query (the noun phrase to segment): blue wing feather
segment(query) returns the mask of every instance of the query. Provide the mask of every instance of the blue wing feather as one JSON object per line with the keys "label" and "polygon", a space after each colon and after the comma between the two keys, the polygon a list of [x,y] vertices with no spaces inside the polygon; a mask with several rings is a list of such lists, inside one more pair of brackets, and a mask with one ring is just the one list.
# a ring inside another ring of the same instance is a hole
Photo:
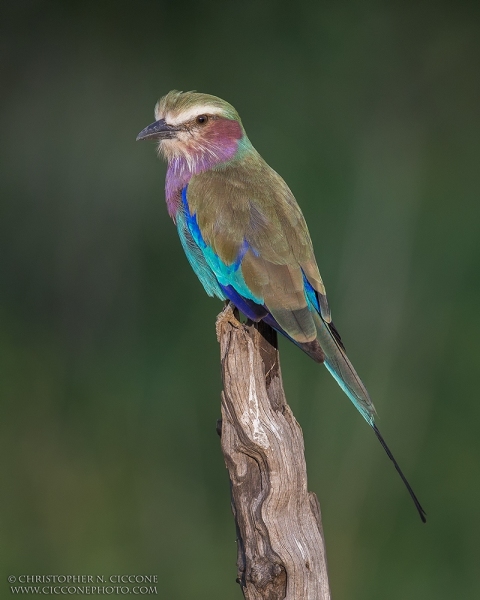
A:
{"label": "blue wing feather", "polygon": [[183,210],[179,210],[176,216],[177,229],[182,246],[189,262],[192,268],[202,284],[205,290],[209,296],[216,296],[222,300],[227,298],[223,292],[213,271],[206,261],[202,250],[193,236],[189,227]]}
{"label": "blue wing feather", "polygon": [[177,217],[177,227],[182,244],[191,265],[209,295],[215,295],[222,299],[229,297],[226,291],[229,287],[245,300],[252,302],[263,307],[263,299],[254,295],[250,290],[245,282],[240,266],[245,254],[251,249],[245,240],[235,261],[229,265],[223,262],[211,247],[204,240],[195,214],[190,213],[187,196],[187,185],[182,189],[182,206]]}

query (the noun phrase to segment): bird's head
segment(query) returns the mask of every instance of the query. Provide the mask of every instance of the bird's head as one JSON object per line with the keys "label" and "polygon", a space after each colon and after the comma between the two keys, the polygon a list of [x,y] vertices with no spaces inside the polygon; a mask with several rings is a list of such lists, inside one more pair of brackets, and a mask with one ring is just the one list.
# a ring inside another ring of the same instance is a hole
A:
{"label": "bird's head", "polygon": [[233,158],[241,145],[248,143],[240,118],[236,110],[227,102],[215,96],[194,92],[181,92],[173,90],[159,100],[155,108],[156,121],[141,131],[136,140],[154,139],[159,141],[159,152],[169,161],[180,158],[185,160],[192,170],[203,170]]}

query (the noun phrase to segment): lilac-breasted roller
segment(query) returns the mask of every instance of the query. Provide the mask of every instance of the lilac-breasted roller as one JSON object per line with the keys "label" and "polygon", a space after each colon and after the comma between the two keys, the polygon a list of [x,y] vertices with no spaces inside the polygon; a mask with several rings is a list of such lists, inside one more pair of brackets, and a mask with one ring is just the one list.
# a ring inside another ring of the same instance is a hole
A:
{"label": "lilac-breasted roller", "polygon": [[166,180],[166,200],[169,213],[176,224],[182,246],[193,269],[209,295],[230,301],[252,321],[264,321],[293,342],[317,362],[324,364],[373,430],[406,486],[422,520],[426,520],[424,511],[375,424],[375,409],[366,389],[347,356],[341,338],[333,324],[323,282],[318,269],[308,229],[302,213],[288,185],[263,159],[250,142],[237,112],[229,103],[215,96],[200,93],[172,91],[158,101],[155,110],[156,121],[140,132],[136,140],[157,139],[159,151],[168,161]]}

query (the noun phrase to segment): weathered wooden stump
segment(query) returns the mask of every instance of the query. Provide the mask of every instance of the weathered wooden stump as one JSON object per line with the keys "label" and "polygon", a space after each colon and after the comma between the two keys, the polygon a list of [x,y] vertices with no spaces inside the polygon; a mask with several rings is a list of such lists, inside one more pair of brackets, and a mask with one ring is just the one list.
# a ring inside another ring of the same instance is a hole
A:
{"label": "weathered wooden stump", "polygon": [[286,401],[282,383],[276,332],[264,323],[241,324],[229,304],[217,318],[217,336],[220,344],[223,381],[221,433],[221,444],[231,483],[232,510],[236,521],[238,552],[238,581],[247,600],[330,600],[330,594],[327,571],[326,553],[319,504],[315,494],[307,491],[307,476],[302,432]]}

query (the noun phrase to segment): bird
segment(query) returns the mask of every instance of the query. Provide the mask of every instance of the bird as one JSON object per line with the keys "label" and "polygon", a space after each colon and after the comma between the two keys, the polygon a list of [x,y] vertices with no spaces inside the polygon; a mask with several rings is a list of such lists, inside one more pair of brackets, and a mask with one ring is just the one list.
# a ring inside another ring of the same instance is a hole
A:
{"label": "bird", "polygon": [[216,96],[192,91],[184,92],[172,90],[160,99],[155,106],[155,121],[138,133],[137,140],[157,140],[158,152],[167,162],[165,193],[168,212],[176,225],[181,244],[189,262],[208,295],[230,302],[253,322],[262,320],[291,341],[318,363],[323,363],[374,432],[409,492],[422,521],[426,523],[426,514],[376,425],[376,412],[367,390],[347,356],[343,342],[332,320],[324,284],[320,275],[307,225],[301,210],[289,187],[278,173],[270,167],[250,142],[238,113],[231,104]]}

